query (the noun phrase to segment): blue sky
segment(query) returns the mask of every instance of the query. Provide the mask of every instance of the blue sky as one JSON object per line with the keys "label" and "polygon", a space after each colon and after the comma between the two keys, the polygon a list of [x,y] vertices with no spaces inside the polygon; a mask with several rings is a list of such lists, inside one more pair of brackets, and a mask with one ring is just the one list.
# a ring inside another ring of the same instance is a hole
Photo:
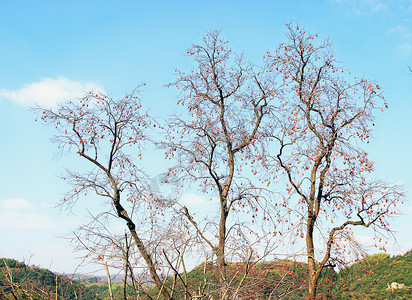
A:
{"label": "blue sky", "polygon": [[[0,4],[0,124],[2,140],[0,150],[1,165],[0,180],[0,256],[21,259],[62,272],[73,272],[78,262],[67,239],[60,238],[68,234],[85,220],[85,205],[81,202],[71,215],[53,208],[67,187],[57,176],[64,173],[64,167],[77,163],[67,158],[55,159],[55,146],[48,140],[54,132],[34,121],[35,117],[27,108],[36,104],[52,105],[58,101],[82,96],[85,90],[100,89],[114,96],[121,96],[143,82],[147,83],[143,93],[144,106],[160,120],[175,110],[176,91],[163,85],[173,81],[175,68],[188,69],[192,61],[183,54],[194,43],[198,43],[207,30],[219,29],[235,51],[242,52],[252,61],[259,63],[267,50],[272,50],[284,40],[285,24],[293,21],[325,38],[329,37],[334,41],[335,55],[352,73],[376,79],[385,89],[390,109],[377,115],[375,137],[367,149],[376,165],[378,177],[404,184],[407,190],[412,190],[411,159],[412,135],[411,101],[412,75],[407,66],[412,66],[412,1],[359,0],[289,1],[22,1],[2,0]],[[390,248],[391,253],[401,253],[412,249],[411,215],[412,209],[411,196],[408,192],[408,201],[401,209],[402,215],[393,221],[399,246]],[[153,176],[163,171],[161,162],[150,170]],[[97,209],[101,208],[98,203],[90,202]]]}

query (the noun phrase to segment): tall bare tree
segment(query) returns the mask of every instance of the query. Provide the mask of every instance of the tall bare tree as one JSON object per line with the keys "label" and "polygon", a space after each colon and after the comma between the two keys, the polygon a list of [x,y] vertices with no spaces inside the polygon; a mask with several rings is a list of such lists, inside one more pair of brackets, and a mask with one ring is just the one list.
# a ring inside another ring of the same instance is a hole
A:
{"label": "tall bare tree", "polygon": [[257,188],[251,177],[258,171],[253,167],[255,159],[253,152],[254,147],[262,141],[264,122],[271,108],[271,102],[276,94],[271,73],[263,67],[257,68],[246,62],[243,56],[233,53],[226,42],[220,38],[218,31],[212,31],[205,36],[202,43],[191,47],[186,53],[194,59],[195,67],[187,74],[178,70],[176,81],[170,85],[182,90],[178,103],[187,108],[188,117],[173,116],[166,126],[167,135],[161,145],[166,151],[166,156],[175,158],[177,163],[169,171],[169,180],[193,183],[201,187],[202,192],[218,204],[219,208],[218,222],[209,219],[204,228],[185,205],[181,210],[191,226],[209,248],[216,258],[221,288],[219,296],[223,299],[230,296],[229,281],[227,277],[227,251],[231,242],[228,233],[237,231],[236,226],[229,218],[232,212],[248,211],[255,217],[259,206],[259,199],[262,189]]}
{"label": "tall bare tree", "polygon": [[[288,25],[287,43],[280,45],[278,49],[268,57],[274,70],[278,71],[284,84],[280,108],[276,112],[279,121],[277,129],[273,131],[271,141],[275,141],[276,146],[263,148],[262,162],[283,173],[286,184],[286,194],[283,205],[292,214],[297,216],[293,228],[296,234],[304,239],[309,270],[308,277],[309,288],[308,299],[315,299],[318,280],[323,269],[327,266],[332,266],[343,259],[345,250],[349,250],[347,243],[356,243],[351,230],[357,226],[372,228],[376,234],[390,232],[388,218],[396,212],[396,204],[403,201],[404,194],[401,187],[374,179],[373,163],[368,159],[368,155],[361,147],[362,143],[368,142],[374,122],[374,112],[388,106],[377,83],[369,79],[354,77],[337,63],[333,57],[332,46],[329,41],[317,42],[318,34],[312,35],[297,26]],[[277,154],[273,155],[275,147],[279,147]]]}
{"label": "tall bare tree", "polygon": [[37,111],[45,123],[55,126],[57,133],[53,140],[58,146],[61,153],[69,153],[73,152],[90,165],[84,173],[79,173],[69,170],[66,179],[73,187],[67,194],[63,201],[69,205],[74,204],[78,199],[89,191],[109,200],[117,216],[124,220],[140,254],[147,265],[150,275],[166,300],[171,298],[168,290],[163,284],[158,272],[159,268],[138,232],[130,214],[125,208],[125,203],[129,203],[152,206],[154,200],[147,186],[143,171],[135,164],[140,155],[140,146],[147,138],[147,128],[152,125],[151,121],[147,113],[141,111],[139,87],[117,100],[102,94],[91,92],[81,99],[59,105],[56,109],[46,109],[38,108]]}

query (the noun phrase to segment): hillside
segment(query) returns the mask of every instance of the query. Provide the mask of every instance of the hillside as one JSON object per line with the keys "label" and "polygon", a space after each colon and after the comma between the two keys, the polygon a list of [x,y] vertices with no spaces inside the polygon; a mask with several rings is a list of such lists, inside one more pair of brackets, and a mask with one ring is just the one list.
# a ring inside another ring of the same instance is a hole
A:
{"label": "hillside", "polygon": [[[412,299],[412,250],[404,254],[392,257],[387,254],[378,254],[370,256],[337,272],[332,269],[326,269],[321,276],[317,295],[319,299]],[[244,288],[240,291],[241,299],[268,299],[271,295],[273,299],[306,299],[306,283],[307,269],[306,264],[287,260],[280,260],[272,262],[258,263],[251,269],[242,284]],[[214,289],[218,284],[216,269],[212,264],[206,266],[200,265],[186,275],[190,287],[189,292],[195,296],[202,287],[205,294],[213,295]],[[228,272],[232,279],[231,283],[232,291],[236,290],[238,283],[242,280],[245,269],[241,264],[230,264]],[[404,289],[386,289],[393,281],[405,285]],[[174,294],[175,299],[184,299],[183,286],[180,286],[181,293]],[[153,289],[149,294],[156,295],[157,290]],[[171,278],[167,283],[172,284]]]}
{"label": "hillside", "polygon": [[[319,299],[412,299],[412,250],[402,255],[391,257],[387,254],[376,254],[343,269],[337,273],[332,269],[328,269],[322,274],[318,295]],[[57,275],[46,269],[30,266],[12,259],[0,259],[0,299],[41,299],[55,298],[56,290],[60,299],[109,299],[107,283],[98,282],[93,278],[72,280],[64,275]],[[289,260],[280,260],[270,262],[258,263],[252,266],[238,263],[228,264],[228,274],[230,281],[231,293],[237,293],[240,299],[291,299],[305,299],[307,285],[306,280],[307,269],[306,264]],[[217,269],[212,263],[200,265],[186,274],[179,274],[183,280],[187,282],[189,293],[193,296],[200,294],[216,295],[218,291]],[[181,281],[177,280],[174,299],[184,299],[185,290]],[[114,284],[112,288],[115,299],[123,299],[122,284]],[[141,294],[142,299],[150,299],[150,296],[156,296],[158,292],[156,288],[148,288],[145,292],[149,295]],[[386,289],[393,282],[405,284],[405,289]],[[173,285],[175,279],[171,277],[166,280],[167,285]]]}
{"label": "hillside", "polygon": [[4,258],[0,260],[0,299],[51,299],[56,297],[56,291],[60,299],[103,299],[96,296],[96,291],[87,287],[79,280],[72,280],[68,277],[64,275],[59,275],[55,274],[49,270],[33,266],[28,266],[24,263],[11,259]]}
{"label": "hillside", "polygon": [[[227,271],[227,278],[230,283],[229,290],[232,296],[236,295],[241,299],[306,299],[307,281],[306,282],[307,270],[307,264],[290,260],[278,260],[276,261],[262,262],[249,266],[243,263],[229,263]],[[180,273],[180,277],[187,282],[188,291],[193,297],[201,294],[215,297],[212,299],[219,299],[219,291],[218,270],[215,265],[210,263],[206,265],[202,264],[194,269],[186,275]],[[335,278],[338,275],[331,269],[326,270],[320,279],[319,296],[324,297],[330,293],[333,286],[327,283],[331,278]],[[177,282],[175,295],[173,295],[174,299],[185,299],[185,290],[182,282]],[[148,294],[154,297],[158,292],[157,288],[153,288]],[[166,281],[169,286],[173,285],[173,279],[171,277]]]}
{"label": "hillside", "polygon": [[[373,255],[365,259],[342,270],[336,279],[333,291],[333,299],[412,299],[412,250],[404,254],[392,257],[388,254],[379,254]],[[404,289],[399,289],[387,290],[388,286],[393,282],[397,282],[406,286]]]}

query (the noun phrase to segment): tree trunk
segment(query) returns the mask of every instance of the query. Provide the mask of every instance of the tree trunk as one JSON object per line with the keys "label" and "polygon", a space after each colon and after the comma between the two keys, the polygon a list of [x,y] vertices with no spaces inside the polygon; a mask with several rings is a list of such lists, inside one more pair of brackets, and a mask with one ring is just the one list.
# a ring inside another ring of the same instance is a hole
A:
{"label": "tree trunk", "polygon": [[[227,213],[224,207],[221,212],[221,216],[219,226],[219,240],[218,247],[216,251],[217,260],[218,264],[219,280],[221,287],[221,299],[225,299],[228,297],[227,293],[228,289],[226,275],[226,267],[227,265],[225,259],[225,253],[226,233],[226,229]],[[222,206],[225,207],[225,205]]]}
{"label": "tree trunk", "polygon": [[132,236],[140,253],[144,259],[149,269],[150,274],[163,296],[167,300],[173,300],[173,297],[171,297],[167,289],[162,282],[157,273],[155,264],[152,259],[150,255],[147,251],[145,246],[137,234],[135,227],[136,227],[134,223],[129,217],[126,211],[120,203],[120,192],[116,190],[116,199],[114,202],[115,207],[119,217],[123,219],[127,222],[127,225]]}
{"label": "tree trunk", "polygon": [[111,279],[109,271],[106,257],[104,257],[104,262],[107,275],[108,288],[109,292],[110,299],[113,300],[113,295],[112,290]]}
{"label": "tree trunk", "polygon": [[307,298],[308,300],[312,300],[316,299],[316,283],[312,280],[310,278],[309,282],[309,286]]}
{"label": "tree trunk", "polygon": [[315,299],[316,295],[317,280],[316,275],[315,254],[313,241],[314,219],[313,217],[309,216],[308,220],[307,229],[306,242],[308,262],[308,282],[309,286],[307,298],[309,300]]}

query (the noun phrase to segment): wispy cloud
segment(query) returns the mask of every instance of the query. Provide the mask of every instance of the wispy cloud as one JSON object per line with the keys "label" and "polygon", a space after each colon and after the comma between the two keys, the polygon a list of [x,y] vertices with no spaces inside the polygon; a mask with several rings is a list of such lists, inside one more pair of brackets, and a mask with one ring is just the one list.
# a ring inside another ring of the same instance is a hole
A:
{"label": "wispy cloud", "polygon": [[388,7],[383,1],[375,0],[363,0],[363,1],[367,7],[369,7],[370,12],[374,13],[376,12],[385,11],[389,8]]}
{"label": "wispy cloud", "polygon": [[209,204],[207,200],[195,194],[185,194],[181,197],[180,202],[181,204],[186,206],[195,207],[201,209],[206,208],[208,204]]}
{"label": "wispy cloud", "polygon": [[52,220],[48,217],[44,215],[35,212],[35,206],[27,200],[19,198],[11,198],[7,199],[0,200],[0,229],[4,229],[21,230],[21,229],[28,230],[44,229],[53,228],[54,224]]}
{"label": "wispy cloud", "polygon": [[399,44],[397,47],[397,48],[402,54],[407,55],[411,53],[412,53],[412,43],[410,42],[406,42]]}
{"label": "wispy cloud", "polygon": [[391,29],[385,32],[387,33],[385,34],[396,37],[399,41],[396,45],[397,50],[403,55],[407,55],[412,53],[412,34],[408,28],[404,26],[400,25],[397,26]]}
{"label": "wispy cloud", "polygon": [[390,29],[385,33],[390,34],[397,34],[404,38],[410,38],[411,36],[411,35],[406,27],[402,26],[403,25],[399,25],[395,27]]}
{"label": "wispy cloud", "polygon": [[380,12],[385,11],[389,8],[388,7],[387,1],[383,0],[332,0],[330,1],[344,5],[346,5],[354,14],[358,15],[365,14],[372,14]]}
{"label": "wispy cloud", "polygon": [[42,106],[51,107],[62,101],[75,99],[80,97],[90,90],[104,92],[103,88],[94,82],[86,82],[74,81],[62,76],[56,78],[44,78],[39,81],[26,84],[21,88],[16,90],[4,89],[0,90],[0,98],[5,98],[24,106],[29,106],[35,104]]}
{"label": "wispy cloud", "polygon": [[8,198],[10,199],[5,199],[0,201],[0,208],[4,210],[26,210],[31,209],[35,206],[28,201],[24,199],[20,198]]}
{"label": "wispy cloud", "polygon": [[368,250],[373,248],[376,243],[376,242],[373,236],[360,234],[357,234],[355,237],[356,242],[357,242],[363,246],[364,248]]}
{"label": "wispy cloud", "polygon": [[201,214],[201,215],[205,214],[209,214],[215,211],[216,207],[216,201],[211,201],[200,196],[195,194],[189,193],[188,194],[184,194],[179,200],[180,204],[185,206],[188,207],[189,211],[195,213],[197,212]]}

